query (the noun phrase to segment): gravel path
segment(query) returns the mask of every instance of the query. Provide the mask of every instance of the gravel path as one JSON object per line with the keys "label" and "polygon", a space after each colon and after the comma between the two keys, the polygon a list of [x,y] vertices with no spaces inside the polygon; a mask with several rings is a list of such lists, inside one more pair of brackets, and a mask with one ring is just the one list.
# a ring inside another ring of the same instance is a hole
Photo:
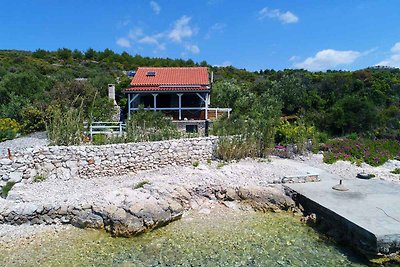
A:
{"label": "gravel path", "polygon": [[0,158],[1,156],[5,156],[9,155],[6,153],[8,153],[7,149],[10,148],[13,153],[15,153],[15,151],[19,151],[28,148],[34,148],[44,146],[46,146],[48,143],[47,137],[45,132],[37,132],[31,134],[27,136],[20,137],[12,140],[8,140],[3,142],[0,142]]}

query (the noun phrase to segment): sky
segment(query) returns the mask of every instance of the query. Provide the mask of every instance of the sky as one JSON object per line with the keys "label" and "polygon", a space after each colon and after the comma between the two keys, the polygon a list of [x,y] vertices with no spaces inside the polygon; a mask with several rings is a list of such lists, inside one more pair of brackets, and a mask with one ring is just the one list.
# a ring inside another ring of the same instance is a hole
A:
{"label": "sky", "polygon": [[35,50],[39,48],[49,50],[63,48],[78,49],[84,51],[89,48],[100,50],[108,48],[120,53],[125,51],[132,55],[139,54],[143,56],[191,59],[198,62],[205,60],[211,65],[220,66],[232,66],[249,70],[299,68],[307,69],[311,71],[324,71],[329,69],[354,70],[376,65],[396,67],[400,67],[400,1],[396,0],[249,0],[123,0],[83,0],[79,1],[65,0],[0,0],[0,49]]}

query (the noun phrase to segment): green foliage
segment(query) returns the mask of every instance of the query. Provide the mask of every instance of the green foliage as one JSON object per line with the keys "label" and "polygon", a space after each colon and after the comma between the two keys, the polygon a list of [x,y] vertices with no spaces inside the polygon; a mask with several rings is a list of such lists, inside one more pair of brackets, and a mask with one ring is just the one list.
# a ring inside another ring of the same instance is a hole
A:
{"label": "green foliage", "polygon": [[221,137],[217,153],[220,158],[224,160],[240,159],[246,157],[264,157],[269,154],[274,143],[275,130],[279,120],[280,108],[280,104],[276,97],[270,91],[267,83],[258,83],[250,87],[251,93],[245,94],[239,94],[233,103],[233,108],[236,112],[229,118],[223,117],[214,123],[213,128],[213,133]]}
{"label": "green foliage", "polygon": [[171,120],[165,117],[163,113],[143,110],[142,106],[138,111],[133,114],[126,124],[126,141],[129,142],[157,141],[164,140],[179,138],[180,134],[176,127]]}
{"label": "green foliage", "polygon": [[95,145],[104,145],[108,143],[107,136],[103,134],[97,134],[93,136],[92,140],[92,144]]}
{"label": "green foliage", "polygon": [[193,167],[195,168],[199,166],[199,161],[194,161],[192,164]]}
{"label": "green foliage", "polygon": [[33,177],[33,182],[42,182],[46,180],[47,178],[47,176],[43,175],[37,175]]}
{"label": "green foliage", "polygon": [[22,127],[24,133],[28,133],[45,130],[46,120],[45,116],[46,117],[45,113],[38,108],[33,106],[27,106],[22,109],[21,113],[21,117]]}
{"label": "green foliage", "polygon": [[326,144],[324,148],[325,149],[323,162],[331,164],[339,160],[344,160],[351,161],[356,163],[363,162],[373,166],[378,166],[384,164],[387,160],[395,158],[400,156],[400,142],[393,140],[382,140],[360,139],[353,140],[349,139],[335,139]]}
{"label": "green foliage", "polygon": [[9,194],[9,192],[15,184],[16,183],[12,181],[8,181],[2,188],[1,193],[1,197],[3,198],[7,198],[8,194]]}
{"label": "green foliage", "polygon": [[318,134],[314,126],[307,126],[301,121],[295,121],[294,123],[290,123],[286,120],[282,120],[279,125],[276,132],[275,137],[275,142],[278,144],[285,145],[292,144],[296,144],[299,150],[300,151],[304,151],[305,147],[308,140],[312,140],[315,144],[319,138],[317,138]]}
{"label": "green foliage", "polygon": [[77,108],[73,108],[63,109],[59,107],[55,107],[51,109],[51,114],[49,122],[46,127],[49,140],[51,145],[58,145],[62,146],[75,145],[79,145],[83,136],[83,116],[82,107]]}
{"label": "green foliage", "polygon": [[138,189],[142,188],[147,184],[151,184],[148,180],[144,180],[139,182],[133,186],[133,189]]}
{"label": "green foliage", "polygon": [[1,119],[0,117],[0,141],[9,140],[14,139],[16,135],[19,131],[21,128],[18,122],[12,119],[8,118]]}
{"label": "green foliage", "polygon": [[391,171],[391,173],[396,174],[400,174],[400,168],[395,168],[395,169]]}

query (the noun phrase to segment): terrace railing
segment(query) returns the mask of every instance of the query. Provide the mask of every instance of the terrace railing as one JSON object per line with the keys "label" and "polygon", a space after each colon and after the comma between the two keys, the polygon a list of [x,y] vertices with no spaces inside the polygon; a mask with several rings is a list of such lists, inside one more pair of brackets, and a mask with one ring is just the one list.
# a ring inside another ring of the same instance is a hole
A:
{"label": "terrace railing", "polygon": [[87,128],[90,135],[91,140],[93,139],[93,135],[98,134],[102,134],[115,135],[122,136],[126,130],[126,124],[122,122],[93,122],[89,125],[86,121],[84,124],[85,128]]}

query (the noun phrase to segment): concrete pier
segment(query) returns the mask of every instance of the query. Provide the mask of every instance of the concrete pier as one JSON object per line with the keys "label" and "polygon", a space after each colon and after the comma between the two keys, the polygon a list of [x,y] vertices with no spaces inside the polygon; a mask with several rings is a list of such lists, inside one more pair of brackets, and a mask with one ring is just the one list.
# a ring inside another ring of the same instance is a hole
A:
{"label": "concrete pier", "polygon": [[310,171],[319,175],[321,182],[306,183],[300,184],[286,184],[286,186],[295,192],[297,200],[307,211],[314,213],[320,218],[327,222],[338,230],[350,244],[368,256],[381,255],[385,255],[400,251],[400,184],[384,181],[377,178],[366,180],[349,177],[343,180],[343,185],[349,189],[349,191],[336,191],[331,188],[339,183],[339,179],[344,179],[335,176],[329,173],[310,167]]}

